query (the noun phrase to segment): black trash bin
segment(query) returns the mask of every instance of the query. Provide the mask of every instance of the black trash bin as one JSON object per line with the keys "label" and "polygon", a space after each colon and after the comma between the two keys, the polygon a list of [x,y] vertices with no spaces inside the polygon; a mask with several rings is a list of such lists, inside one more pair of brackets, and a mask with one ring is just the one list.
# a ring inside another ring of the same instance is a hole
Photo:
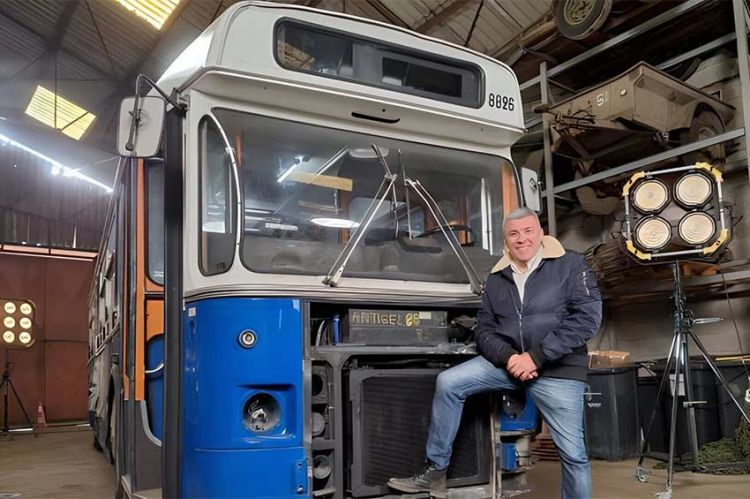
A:
{"label": "black trash bin", "polygon": [[617,461],[637,456],[639,449],[639,428],[636,377],[636,366],[611,368],[590,369],[588,375],[588,388],[585,398],[585,423],[587,443],[590,457],[612,461]]}
{"label": "black trash bin", "polygon": [[[691,359],[690,364],[693,393],[693,400],[706,403],[694,405],[695,411],[697,438],[699,447],[706,443],[718,440],[722,437],[719,421],[719,404],[717,386],[718,382],[707,363],[701,359]],[[649,436],[650,452],[668,452],[669,427],[672,403],[671,384],[668,380],[661,398],[656,419],[661,419],[663,430],[663,435]],[[682,406],[681,399],[678,406],[675,445],[675,453],[678,457],[691,450],[687,421],[687,410]],[[651,369],[656,375],[657,388],[663,374],[665,361],[663,360],[656,363]],[[641,416],[644,434],[650,415],[651,405],[646,413]],[[638,381],[641,388],[645,388],[645,381]]]}

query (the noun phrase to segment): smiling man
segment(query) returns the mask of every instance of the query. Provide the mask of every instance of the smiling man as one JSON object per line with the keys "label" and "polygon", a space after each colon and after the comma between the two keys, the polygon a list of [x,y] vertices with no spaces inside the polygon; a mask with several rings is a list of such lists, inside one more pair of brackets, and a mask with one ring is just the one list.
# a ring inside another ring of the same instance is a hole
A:
{"label": "smiling man", "polygon": [[423,470],[410,478],[393,478],[388,483],[392,489],[410,493],[429,491],[435,497],[446,497],[446,474],[465,399],[475,393],[505,389],[526,389],[530,393],[548,426],[559,453],[562,468],[561,499],[588,499],[591,495],[591,479],[583,432],[583,398],[587,374],[587,340],[596,335],[601,321],[601,297],[593,274],[581,255],[566,251],[554,237],[544,236],[537,214],[528,208],[518,208],[507,215],[503,229],[506,251],[487,280],[475,334],[479,356],[441,373],[437,380],[426,452],[427,461]]}

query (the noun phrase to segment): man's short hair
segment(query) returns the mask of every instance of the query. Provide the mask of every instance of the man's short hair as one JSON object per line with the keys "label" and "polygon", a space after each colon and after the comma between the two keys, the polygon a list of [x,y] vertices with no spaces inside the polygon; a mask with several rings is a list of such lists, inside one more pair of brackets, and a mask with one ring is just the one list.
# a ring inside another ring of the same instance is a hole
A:
{"label": "man's short hair", "polygon": [[512,220],[516,220],[532,216],[539,222],[538,214],[533,210],[527,207],[520,207],[513,210],[505,216],[505,221]]}

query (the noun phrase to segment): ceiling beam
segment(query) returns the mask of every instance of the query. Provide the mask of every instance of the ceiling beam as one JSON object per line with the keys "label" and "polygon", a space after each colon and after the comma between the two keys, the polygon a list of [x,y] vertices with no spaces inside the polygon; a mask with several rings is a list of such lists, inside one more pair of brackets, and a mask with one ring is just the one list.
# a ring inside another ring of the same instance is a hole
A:
{"label": "ceiling beam", "polygon": [[473,2],[473,0],[455,0],[414,29],[414,31],[425,34],[429,33],[434,28],[442,25],[446,22],[453,16],[459,13],[469,4]]}
{"label": "ceiling beam", "polygon": [[398,16],[391,11],[388,7],[379,0],[366,0],[366,3],[374,9],[390,23],[400,27],[410,29],[410,26]]}
{"label": "ceiling beam", "polygon": [[[103,80],[116,83],[116,82],[99,68],[93,66],[80,58],[63,47],[58,47],[58,53],[62,53],[74,59],[91,71],[99,75],[103,75]],[[22,22],[8,15],[7,13],[0,11],[0,16],[1,16],[17,26],[25,30],[30,34],[42,41],[45,45],[49,45],[46,38],[36,30]]]}
{"label": "ceiling beam", "polygon": [[[114,135],[113,130],[116,124],[116,117],[119,112],[119,103],[122,98],[133,94],[135,90],[135,81],[143,66],[149,59],[175,23],[190,4],[192,0],[183,0],[177,6],[163,25],[159,35],[144,55],[131,69],[127,74],[117,81],[117,87],[100,102],[99,106],[104,106],[106,110],[103,116],[98,116],[98,126],[91,132],[97,132],[100,140],[94,140],[95,133],[88,133],[83,141],[95,143],[97,148],[111,152],[117,151],[116,144],[113,150],[107,147],[113,144]],[[151,75],[155,81],[159,75]]]}
{"label": "ceiling beam", "polygon": [[295,0],[293,3],[297,5],[307,6],[308,7],[315,8],[324,0]]}
{"label": "ceiling beam", "polygon": [[79,0],[66,0],[64,8],[56,24],[53,34],[47,42],[48,46],[48,53],[55,54],[61,49],[63,39],[66,33],[75,12],[79,4]]}
{"label": "ceiling beam", "polygon": [[504,19],[511,24],[515,25],[518,29],[522,31],[525,27],[514,17],[496,0],[489,0],[491,5],[495,7],[497,13]]}

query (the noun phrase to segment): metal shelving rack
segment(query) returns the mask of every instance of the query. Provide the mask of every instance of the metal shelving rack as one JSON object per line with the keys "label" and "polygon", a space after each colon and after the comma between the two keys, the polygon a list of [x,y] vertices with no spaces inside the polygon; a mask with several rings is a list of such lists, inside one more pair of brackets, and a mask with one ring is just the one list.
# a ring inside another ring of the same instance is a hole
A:
{"label": "metal shelving rack", "polygon": [[[744,127],[728,131],[722,134],[611,168],[605,171],[555,186],[552,164],[551,120],[549,116],[535,117],[526,122],[526,128],[542,124],[544,156],[544,178],[545,188],[542,194],[546,204],[548,224],[548,233],[553,236],[557,236],[557,228],[555,196],[589,184],[632,172],[641,169],[646,169],[653,164],[717,144],[740,138],[745,136],[745,130],[750,129],[750,69],[748,63],[748,48],[747,35],[750,24],[750,13],[744,0],[733,0],[734,31],[708,42],[701,46],[657,64],[658,69],[667,69],[693,57],[711,51],[731,42],[736,42],[741,85]],[[710,0],[689,0],[617,36],[548,70],[546,61],[540,64],[539,75],[521,84],[521,91],[540,85],[541,105],[551,105],[549,85],[556,85],[552,78],[595,56],[599,55],[644,33],[675,19]],[[748,161],[748,176],[750,180],[750,141],[745,140],[746,157]]]}

